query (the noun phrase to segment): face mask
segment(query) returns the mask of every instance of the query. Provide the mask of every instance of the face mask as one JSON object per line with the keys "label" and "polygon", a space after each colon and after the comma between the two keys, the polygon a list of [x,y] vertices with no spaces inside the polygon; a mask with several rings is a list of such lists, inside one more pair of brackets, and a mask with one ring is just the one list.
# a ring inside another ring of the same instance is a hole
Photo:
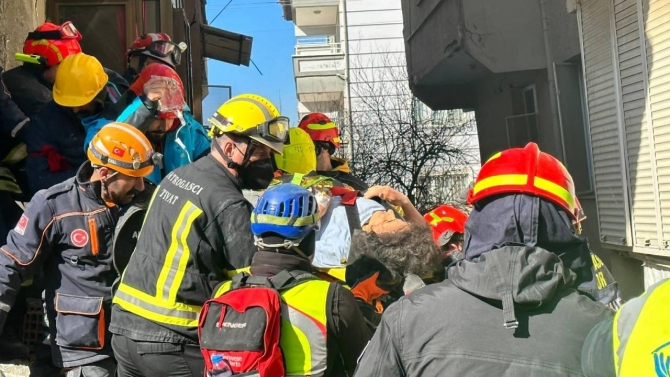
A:
{"label": "face mask", "polygon": [[266,190],[274,177],[274,172],[270,158],[266,159],[255,161],[250,163],[244,167],[238,169],[239,176],[242,182],[242,186],[244,189],[255,190]]}

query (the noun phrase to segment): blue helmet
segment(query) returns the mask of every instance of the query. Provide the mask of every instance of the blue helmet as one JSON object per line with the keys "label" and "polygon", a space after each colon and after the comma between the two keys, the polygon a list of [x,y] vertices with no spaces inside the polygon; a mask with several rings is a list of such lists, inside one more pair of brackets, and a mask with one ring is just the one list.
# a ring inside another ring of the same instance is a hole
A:
{"label": "blue helmet", "polygon": [[285,183],[267,189],[259,199],[251,215],[251,230],[254,235],[259,236],[269,233],[275,233],[288,240],[300,240],[306,237],[317,225],[319,219],[318,206],[315,198],[309,190],[291,183]]}

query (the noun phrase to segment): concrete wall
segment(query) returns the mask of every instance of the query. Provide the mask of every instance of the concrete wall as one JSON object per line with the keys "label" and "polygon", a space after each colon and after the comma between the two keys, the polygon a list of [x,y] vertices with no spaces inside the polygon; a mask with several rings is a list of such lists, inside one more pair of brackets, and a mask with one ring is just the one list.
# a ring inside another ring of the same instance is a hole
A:
{"label": "concrete wall", "polygon": [[0,66],[7,70],[20,64],[14,60],[14,52],[21,52],[28,32],[32,31],[45,20],[45,0],[0,0]]}

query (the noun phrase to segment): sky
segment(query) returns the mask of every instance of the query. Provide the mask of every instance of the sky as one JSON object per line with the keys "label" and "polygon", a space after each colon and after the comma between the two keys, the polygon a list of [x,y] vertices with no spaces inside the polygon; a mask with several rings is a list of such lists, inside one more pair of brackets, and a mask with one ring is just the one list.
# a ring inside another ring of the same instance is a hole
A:
{"label": "sky", "polygon": [[[296,41],[293,22],[284,20],[281,6],[274,0],[233,0],[223,12],[212,22],[214,18],[230,0],[207,0],[206,15],[210,26],[253,37],[251,59],[258,67],[262,74],[251,63],[249,67],[239,66],[208,59],[208,75],[209,85],[223,85],[232,86],[232,96],[248,93],[257,94],[269,99],[279,110],[282,114],[289,117],[293,125],[297,124],[297,102],[292,62],[292,55]],[[210,89],[210,93],[203,102],[203,117],[205,121],[227,98],[227,89]]]}

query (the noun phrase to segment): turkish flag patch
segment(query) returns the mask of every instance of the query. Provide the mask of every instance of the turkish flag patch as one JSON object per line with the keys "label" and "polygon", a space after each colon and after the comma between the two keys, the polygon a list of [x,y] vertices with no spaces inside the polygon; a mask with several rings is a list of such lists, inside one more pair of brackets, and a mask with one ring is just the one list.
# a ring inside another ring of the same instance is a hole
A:
{"label": "turkish flag patch", "polygon": [[125,151],[123,149],[116,147],[114,147],[112,152],[113,154],[118,156],[122,158],[125,153]]}
{"label": "turkish flag patch", "polygon": [[71,234],[70,239],[73,245],[77,247],[81,247],[85,246],[88,242],[89,238],[87,232],[82,229],[75,229]]}
{"label": "turkish flag patch", "polygon": [[21,234],[19,235],[24,235],[29,219],[28,218],[24,213],[19,220],[17,224],[14,229],[16,233]]}

